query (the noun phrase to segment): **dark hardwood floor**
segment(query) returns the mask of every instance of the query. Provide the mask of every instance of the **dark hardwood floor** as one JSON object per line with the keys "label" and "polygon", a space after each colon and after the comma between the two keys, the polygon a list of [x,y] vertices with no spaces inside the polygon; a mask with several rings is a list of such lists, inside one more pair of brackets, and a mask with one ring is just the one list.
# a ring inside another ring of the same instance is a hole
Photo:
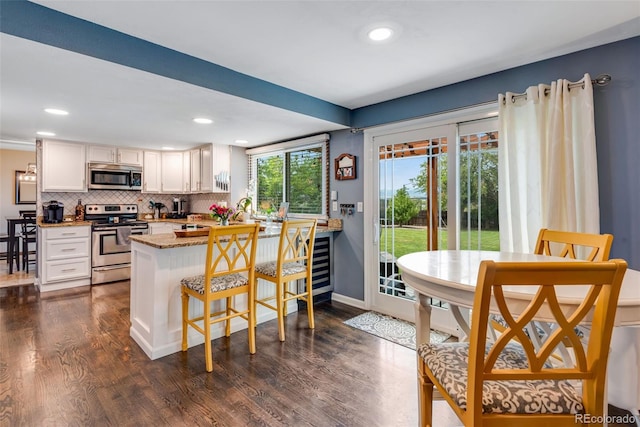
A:
{"label": "dark hardwood floor", "polygon": [[[214,372],[206,373],[202,345],[151,362],[129,335],[129,281],[115,284],[41,294],[32,285],[0,288],[0,426],[176,425],[259,426],[412,426],[417,425],[417,398],[414,351],[344,325],[343,321],[363,311],[340,303],[323,303],[316,306],[316,330],[308,330],[305,312],[288,316],[286,328],[287,342],[279,343],[275,320],[257,327],[257,354],[249,355],[246,331],[213,341]],[[442,401],[442,427],[460,424]]]}
{"label": "dark hardwood floor", "polygon": [[[340,303],[321,303],[316,306],[316,330],[307,329],[306,311],[288,316],[286,327],[287,342],[279,343],[275,320],[257,326],[257,353],[249,356],[246,330],[213,342],[214,372],[206,373],[203,345],[151,361],[129,336],[129,281],[115,284],[40,294],[30,285],[0,288],[0,426],[144,426],[148,425],[267,426],[417,426],[417,392],[414,351],[344,325],[343,321],[363,311]],[[459,421],[444,401],[434,402],[434,424],[441,427],[460,426]]]}

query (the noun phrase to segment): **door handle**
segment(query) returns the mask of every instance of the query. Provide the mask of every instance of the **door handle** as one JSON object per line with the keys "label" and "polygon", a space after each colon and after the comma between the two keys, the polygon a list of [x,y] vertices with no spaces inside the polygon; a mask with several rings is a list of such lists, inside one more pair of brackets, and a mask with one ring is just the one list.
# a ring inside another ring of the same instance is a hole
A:
{"label": "door handle", "polygon": [[378,220],[374,222],[373,227],[374,236],[373,237],[373,242],[374,244],[378,244],[379,236],[379,220]]}

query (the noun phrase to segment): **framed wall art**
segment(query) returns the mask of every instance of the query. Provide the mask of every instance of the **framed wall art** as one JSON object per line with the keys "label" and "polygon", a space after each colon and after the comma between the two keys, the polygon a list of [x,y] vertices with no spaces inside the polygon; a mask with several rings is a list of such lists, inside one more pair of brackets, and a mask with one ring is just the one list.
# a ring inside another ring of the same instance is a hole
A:
{"label": "framed wall art", "polygon": [[345,180],[356,179],[356,156],[344,153],[335,158],[335,180]]}

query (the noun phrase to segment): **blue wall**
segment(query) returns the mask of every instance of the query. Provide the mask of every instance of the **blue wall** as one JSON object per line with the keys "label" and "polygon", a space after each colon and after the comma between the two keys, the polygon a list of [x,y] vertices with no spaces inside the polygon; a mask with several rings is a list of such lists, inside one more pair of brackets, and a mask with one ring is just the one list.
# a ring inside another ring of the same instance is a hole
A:
{"label": "blue wall", "polygon": [[[338,212],[330,211],[330,217],[335,218],[341,218],[343,222],[343,231],[334,234],[334,292],[359,300],[364,300],[364,228],[363,213],[355,212],[353,216],[342,216],[339,209]],[[330,149],[331,175],[330,188],[338,192],[338,204],[355,204],[363,201],[364,189],[363,171],[364,169],[363,158],[364,148],[362,131],[354,134],[347,130],[331,132]],[[335,180],[335,171],[333,159],[344,153],[356,155],[356,175],[357,179],[340,181]]]}
{"label": "blue wall", "polygon": [[[640,36],[626,40],[531,64],[354,110],[352,114],[352,125],[357,128],[379,125],[428,115],[496,100],[499,92],[525,92],[526,87],[562,78],[577,81],[587,72],[593,78],[602,73],[610,74],[613,80],[605,87],[594,87],[594,95],[601,224],[601,232],[614,234],[611,257],[626,259],[631,269],[640,269]],[[363,267],[363,233],[362,214],[344,221],[344,230],[336,239],[336,252],[340,255],[335,264],[336,292],[357,299],[364,299]],[[331,159],[345,151],[357,155],[361,160],[363,151],[363,138],[361,133],[334,132],[331,141]],[[341,203],[352,203],[363,200],[363,181],[359,179],[352,181],[331,182],[331,188],[338,191]],[[361,178],[362,164],[360,160],[358,167]]]}

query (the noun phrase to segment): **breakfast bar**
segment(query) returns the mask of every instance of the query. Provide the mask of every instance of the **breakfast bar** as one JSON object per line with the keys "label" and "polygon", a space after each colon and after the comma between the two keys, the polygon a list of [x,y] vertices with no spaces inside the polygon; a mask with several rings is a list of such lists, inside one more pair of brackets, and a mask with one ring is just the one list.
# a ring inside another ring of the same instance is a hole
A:
{"label": "breakfast bar", "polygon": [[[208,236],[178,237],[173,233],[131,236],[131,266],[130,335],[134,340],[152,360],[180,351],[182,327],[180,287],[180,282],[182,278],[203,273]],[[275,259],[278,247],[280,227],[274,226],[260,232],[256,258],[258,263]],[[276,318],[276,312],[259,307],[257,314],[257,324]],[[190,347],[203,343],[203,335],[191,331],[188,340]],[[215,339],[224,336],[223,323],[212,326],[211,336]],[[231,326],[232,332],[246,328],[248,323],[240,321],[235,323],[232,318]],[[326,227],[318,227],[316,237],[333,233],[334,229]],[[190,300],[190,313],[202,312],[202,305]],[[287,307],[287,313],[297,311],[296,301],[290,301]],[[241,307],[247,303],[239,299],[236,304]],[[260,292],[264,292],[265,286],[259,286]],[[264,296],[259,293],[256,297]]]}

